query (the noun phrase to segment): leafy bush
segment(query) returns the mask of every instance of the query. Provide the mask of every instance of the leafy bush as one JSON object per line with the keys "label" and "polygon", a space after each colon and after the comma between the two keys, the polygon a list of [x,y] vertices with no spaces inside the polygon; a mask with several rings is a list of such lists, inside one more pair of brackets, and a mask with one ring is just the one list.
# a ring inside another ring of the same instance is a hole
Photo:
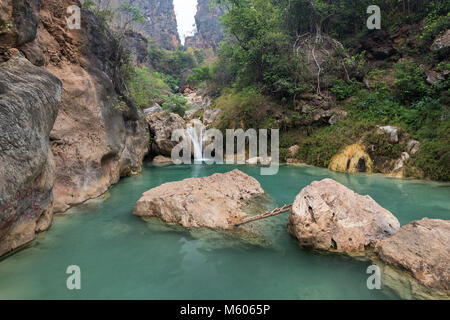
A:
{"label": "leafy bush", "polygon": [[413,164],[422,170],[426,176],[434,180],[450,181],[450,151],[449,147],[450,143],[450,121],[447,120],[445,124],[443,124],[438,133],[438,137],[435,139],[427,140],[423,141],[419,150],[418,154],[415,155],[413,159]]}
{"label": "leafy bush", "polygon": [[402,103],[408,104],[413,102],[421,98],[429,93],[429,89],[425,82],[426,77],[424,73],[420,68],[420,67],[411,61],[404,61],[396,65],[396,70],[394,73],[397,79],[394,83],[394,94],[397,99]]}
{"label": "leafy bush", "polygon": [[228,91],[221,95],[215,102],[215,107],[222,109],[222,113],[218,127],[219,129],[238,128],[244,128],[242,129],[253,128],[257,129],[260,128],[268,129],[277,128],[276,121],[270,118],[270,111],[275,109],[275,104],[271,102],[271,99],[265,96],[261,95],[258,91],[253,88],[248,88],[247,90],[240,92],[234,92]]}
{"label": "leafy bush", "polygon": [[186,105],[187,101],[183,96],[179,95],[172,95],[163,103],[162,108],[165,110],[169,112],[175,113],[183,117],[185,113],[186,109]]}
{"label": "leafy bush", "polygon": [[354,95],[358,90],[359,86],[358,82],[354,81],[351,81],[351,83],[348,83],[342,80],[338,79],[330,90],[339,100],[344,100]]}
{"label": "leafy bush", "polygon": [[183,47],[181,46],[175,51],[166,50],[159,48],[153,44],[151,44],[148,49],[148,53],[150,61],[154,69],[159,72],[169,75],[179,80],[182,73],[199,65],[193,52],[189,51],[190,52],[185,51]]}
{"label": "leafy bush", "polygon": [[440,16],[434,12],[430,13],[426,20],[426,24],[424,28],[424,31],[420,37],[423,41],[423,45],[427,48],[429,47],[436,37],[450,28],[450,11],[449,13],[450,8],[447,9],[447,15],[442,15]]}
{"label": "leafy bush", "polygon": [[157,72],[151,72],[146,66],[141,68],[137,67],[134,68],[133,73],[128,82],[129,90],[130,88],[131,95],[135,102],[138,107],[143,108],[149,106],[152,100],[163,96],[163,92],[169,92],[170,90],[169,86],[165,83],[163,75]]}
{"label": "leafy bush", "polygon": [[208,66],[203,66],[201,67],[192,69],[193,73],[186,78],[186,82],[193,86],[197,85],[202,82],[211,79],[210,67]]}

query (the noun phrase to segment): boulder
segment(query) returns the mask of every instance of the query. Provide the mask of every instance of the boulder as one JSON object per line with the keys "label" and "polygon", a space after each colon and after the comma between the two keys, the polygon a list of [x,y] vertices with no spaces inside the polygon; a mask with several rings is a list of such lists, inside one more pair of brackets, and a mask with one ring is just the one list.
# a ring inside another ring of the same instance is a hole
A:
{"label": "boulder", "polygon": [[332,125],[340,121],[345,119],[347,116],[347,112],[338,110],[339,111],[335,111],[328,121],[329,124]]}
{"label": "boulder", "polygon": [[166,157],[159,155],[154,158],[153,159],[153,164],[158,165],[169,164],[173,163],[171,158]]}
{"label": "boulder", "polygon": [[[418,221],[414,221],[404,226],[394,236],[381,240],[376,244],[375,251],[379,258],[384,262],[401,270],[406,271],[411,275],[423,286],[445,292],[450,299],[450,221],[424,218]],[[420,295],[418,287],[412,282],[405,287],[411,288],[415,288],[416,294]]]}
{"label": "boulder", "polygon": [[143,110],[143,111],[146,117],[147,116],[151,115],[155,113],[161,112],[163,111],[162,107],[157,103],[155,103],[152,105],[153,106]]}
{"label": "boulder", "polygon": [[290,147],[289,146],[288,153],[289,157],[291,158],[295,158],[297,157],[300,150],[300,147],[298,145],[294,145]]}
{"label": "boulder", "polygon": [[322,250],[334,250],[340,252],[352,252],[363,251],[367,246],[371,246],[383,238],[394,235],[400,228],[399,221],[387,210],[383,208],[369,196],[363,196],[356,193],[339,183],[331,179],[325,179],[318,182],[314,182],[305,188],[297,195],[290,213],[287,226],[289,233],[298,239],[299,245]]}
{"label": "boulder", "polygon": [[450,29],[449,29],[442,35],[436,38],[431,46],[431,50],[436,51],[447,48],[450,46]]}
{"label": "boulder", "polygon": [[398,134],[398,130],[396,127],[390,126],[379,126],[377,132],[380,134],[387,134],[388,136],[388,141],[392,143],[397,143],[399,140]]}
{"label": "boulder", "polygon": [[149,126],[152,139],[151,150],[154,154],[170,157],[172,149],[179,143],[171,140],[172,132],[177,129],[184,129],[185,125],[185,122],[182,117],[177,114],[164,112],[160,112],[147,116],[146,120]]}
{"label": "boulder", "polygon": [[341,172],[354,173],[361,172],[372,173],[373,169],[373,163],[370,157],[366,152],[364,146],[357,144],[352,144],[354,145],[347,146],[334,156],[332,158],[329,165],[329,170]]}
{"label": "boulder", "polygon": [[58,79],[43,69],[33,65],[18,52],[11,59],[0,65],[0,199],[0,256],[33,240],[38,232],[44,231],[50,226],[53,213],[53,198],[52,191],[55,175],[55,167],[49,141],[49,135],[54,123],[61,104],[62,85]]}
{"label": "boulder", "polygon": [[394,164],[394,171],[398,170],[404,167],[405,163],[410,159],[410,155],[406,152],[402,152],[401,157],[399,159],[398,158]]}
{"label": "boulder", "polygon": [[143,218],[157,217],[168,223],[177,224],[187,227],[204,227],[222,229],[234,229],[234,223],[248,215],[241,209],[255,196],[265,194],[257,180],[236,169],[224,174],[217,173],[211,176],[202,178],[191,178],[176,182],[165,183],[144,193],[134,208],[134,214]]}
{"label": "boulder", "polygon": [[407,143],[407,151],[412,155],[416,154],[419,150],[420,146],[420,142],[416,140],[409,140]]}

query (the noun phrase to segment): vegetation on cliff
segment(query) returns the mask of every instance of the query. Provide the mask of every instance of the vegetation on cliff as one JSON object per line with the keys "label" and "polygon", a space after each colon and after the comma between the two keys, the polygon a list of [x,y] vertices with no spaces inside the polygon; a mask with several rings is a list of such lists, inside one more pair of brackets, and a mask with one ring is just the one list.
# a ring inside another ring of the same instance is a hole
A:
{"label": "vegetation on cliff", "polygon": [[[376,148],[375,156],[386,156],[389,149],[391,161],[401,153],[402,144],[390,145],[385,139],[373,137],[378,125],[395,125],[407,138],[420,140],[421,146],[419,152],[411,157],[404,172],[404,176],[425,177],[437,180],[450,180],[449,119],[449,45],[436,48],[435,40],[450,28],[450,3],[440,1],[401,1],[381,0],[377,1],[263,0],[215,0],[225,13],[222,19],[226,34],[219,51],[217,62],[194,70],[188,81],[197,86],[206,81],[209,94],[216,97],[215,106],[224,110],[219,126],[274,128],[281,129],[282,158],[286,158],[290,146],[299,145],[297,160],[320,166],[328,166],[331,159],[342,148],[360,141],[368,148]],[[366,23],[368,5],[377,5],[381,7],[382,30],[368,30]],[[329,124],[329,107],[333,113],[346,111],[346,119]],[[308,117],[317,110],[323,110],[328,116],[309,122]]]}

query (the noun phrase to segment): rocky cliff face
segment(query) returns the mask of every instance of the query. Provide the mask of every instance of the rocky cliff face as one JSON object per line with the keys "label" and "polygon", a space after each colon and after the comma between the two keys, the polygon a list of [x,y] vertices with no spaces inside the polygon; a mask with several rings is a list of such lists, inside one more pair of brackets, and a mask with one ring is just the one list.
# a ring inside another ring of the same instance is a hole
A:
{"label": "rocky cliff face", "polygon": [[61,102],[61,92],[62,88],[60,80],[43,69],[33,65],[19,53],[18,52],[7,62],[0,64],[0,222],[0,256],[34,239],[37,232],[46,230],[50,225],[53,213],[53,199],[52,190],[54,179],[55,167],[48,137],[57,115]]}
{"label": "rocky cliff face", "polygon": [[[127,97],[121,73],[121,51],[112,34],[94,14],[83,10],[81,30],[68,30],[65,18],[67,6],[74,4],[80,6],[79,0],[32,0],[12,1],[0,0],[0,23],[9,27],[0,33],[0,108],[1,118],[0,149],[0,255],[32,240],[37,232],[45,230],[50,226],[52,213],[65,211],[71,206],[101,195],[122,176],[132,175],[140,171],[143,159],[148,149],[148,129],[142,114]],[[126,103],[118,109],[119,96]]]}
{"label": "rocky cliff face", "polygon": [[[140,22],[135,23],[134,29],[163,48],[169,50],[174,50],[181,44],[177,29],[177,24],[173,1],[174,0],[135,0],[132,5],[139,8],[144,16],[146,21],[142,23]],[[122,0],[114,0],[118,3],[124,2]]]}
{"label": "rocky cliff face", "polygon": [[56,164],[56,178],[54,190],[55,200],[55,208],[57,212],[65,211],[71,206],[101,195],[122,176],[134,174],[141,170],[142,161],[148,149],[148,141],[145,121],[140,121],[138,112],[131,102],[126,105],[126,111],[117,110],[120,96],[124,96],[123,83],[120,73],[120,54],[117,43],[112,35],[92,13],[83,10],[81,30],[65,30],[64,10],[71,1],[62,2],[55,0],[44,0],[41,6],[41,23],[38,30],[38,37],[40,45],[44,50],[47,69],[63,82],[63,103],[50,136]]}
{"label": "rocky cliff face", "polygon": [[185,47],[193,47],[201,49],[211,49],[215,52],[217,51],[219,43],[223,38],[223,27],[219,25],[219,19],[223,12],[218,6],[210,7],[210,0],[198,0],[197,13],[195,17],[197,32],[194,36],[186,38]]}

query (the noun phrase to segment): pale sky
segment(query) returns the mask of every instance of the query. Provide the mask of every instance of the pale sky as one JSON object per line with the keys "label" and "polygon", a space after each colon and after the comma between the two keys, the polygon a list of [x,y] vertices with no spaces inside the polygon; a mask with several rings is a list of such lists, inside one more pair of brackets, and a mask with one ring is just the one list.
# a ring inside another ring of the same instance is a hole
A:
{"label": "pale sky", "polygon": [[186,36],[194,35],[196,31],[195,20],[195,15],[197,11],[197,0],[173,0],[178,27],[178,31],[182,45],[184,45]]}

